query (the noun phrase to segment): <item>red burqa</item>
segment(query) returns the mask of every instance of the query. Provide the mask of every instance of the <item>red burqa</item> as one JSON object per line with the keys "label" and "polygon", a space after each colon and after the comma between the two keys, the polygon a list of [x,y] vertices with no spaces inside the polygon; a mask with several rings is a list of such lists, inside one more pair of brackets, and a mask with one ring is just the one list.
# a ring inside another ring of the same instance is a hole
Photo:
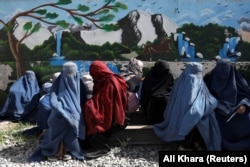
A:
{"label": "red burqa", "polygon": [[109,129],[113,124],[124,125],[125,117],[125,112],[127,104],[127,88],[126,81],[120,76],[112,72],[108,67],[103,61],[99,61],[95,60],[97,61],[93,61],[90,67],[90,75],[92,76],[94,83],[93,91],[93,95],[91,99],[87,100],[83,105],[83,112],[84,118],[87,128],[87,135],[103,132]]}

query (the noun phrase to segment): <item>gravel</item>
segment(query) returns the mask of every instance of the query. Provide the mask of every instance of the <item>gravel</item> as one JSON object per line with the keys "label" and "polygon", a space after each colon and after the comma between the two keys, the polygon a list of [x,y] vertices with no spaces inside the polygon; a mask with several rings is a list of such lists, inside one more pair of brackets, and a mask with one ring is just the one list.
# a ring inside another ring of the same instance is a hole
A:
{"label": "gravel", "polygon": [[76,160],[71,160],[67,161],[59,160],[55,162],[46,161],[42,161],[38,163],[31,163],[27,162],[28,158],[38,145],[38,139],[32,136],[28,138],[24,141],[20,139],[20,132],[16,132],[16,135],[7,135],[3,136],[4,142],[0,146],[0,167],[65,167],[63,166],[72,167],[86,167],[84,166],[91,167],[158,167],[158,156],[159,150],[169,150],[176,149],[171,145],[129,145],[120,147],[116,146],[111,147],[111,151],[104,156],[94,159],[89,160],[85,160],[84,162]]}

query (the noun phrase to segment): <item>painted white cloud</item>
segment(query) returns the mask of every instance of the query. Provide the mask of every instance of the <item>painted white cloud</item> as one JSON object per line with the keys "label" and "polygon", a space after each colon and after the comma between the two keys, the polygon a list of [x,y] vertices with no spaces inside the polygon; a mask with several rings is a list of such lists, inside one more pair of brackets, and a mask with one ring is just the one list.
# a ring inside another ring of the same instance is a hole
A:
{"label": "painted white cloud", "polygon": [[250,32],[250,23],[244,22],[243,21],[240,25],[240,27],[242,30]]}
{"label": "painted white cloud", "polygon": [[250,18],[245,17],[241,17],[238,21],[239,24],[241,29],[245,31],[246,31],[250,32]]}
{"label": "painted white cloud", "polygon": [[226,13],[223,17],[224,19],[228,19],[233,17],[234,16],[230,13]]}
{"label": "painted white cloud", "polygon": [[186,12],[181,12],[179,13],[177,19],[176,17],[175,21],[179,26],[185,23],[189,23],[194,22],[195,24],[198,20],[198,19],[197,15],[192,12],[188,11],[184,11]]}
{"label": "painted white cloud", "polygon": [[201,10],[200,15],[201,17],[206,16],[211,16],[209,15],[216,13],[211,9],[205,8],[207,9]]}

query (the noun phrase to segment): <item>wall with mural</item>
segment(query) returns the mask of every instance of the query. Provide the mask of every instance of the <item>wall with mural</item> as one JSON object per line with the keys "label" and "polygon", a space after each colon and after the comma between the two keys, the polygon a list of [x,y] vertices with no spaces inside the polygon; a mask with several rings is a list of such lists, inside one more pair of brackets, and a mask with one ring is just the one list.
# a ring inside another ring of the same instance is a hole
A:
{"label": "wall with mural", "polygon": [[122,62],[126,62],[130,57],[135,57],[149,63],[149,64],[159,59],[164,59],[174,64],[195,61],[208,64],[219,58],[228,58],[237,63],[242,61],[247,69],[250,58],[250,0],[34,0],[0,0],[0,90],[6,91],[9,85],[13,82],[27,70],[31,69],[36,72],[41,83],[47,80],[55,71],[60,71],[60,67],[65,61],[72,60],[78,64],[79,72],[83,73],[88,71],[89,66],[92,60],[100,59],[106,61],[110,67],[116,70],[117,65]]}

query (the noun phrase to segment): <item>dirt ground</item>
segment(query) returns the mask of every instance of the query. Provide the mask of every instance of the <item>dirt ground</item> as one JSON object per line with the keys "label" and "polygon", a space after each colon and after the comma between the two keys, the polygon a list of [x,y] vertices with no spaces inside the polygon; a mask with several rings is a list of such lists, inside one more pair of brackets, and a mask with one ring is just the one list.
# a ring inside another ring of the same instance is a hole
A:
{"label": "dirt ground", "polygon": [[2,121],[1,119],[0,124],[0,132],[6,131],[10,128],[15,126],[17,123],[15,123],[8,121]]}

